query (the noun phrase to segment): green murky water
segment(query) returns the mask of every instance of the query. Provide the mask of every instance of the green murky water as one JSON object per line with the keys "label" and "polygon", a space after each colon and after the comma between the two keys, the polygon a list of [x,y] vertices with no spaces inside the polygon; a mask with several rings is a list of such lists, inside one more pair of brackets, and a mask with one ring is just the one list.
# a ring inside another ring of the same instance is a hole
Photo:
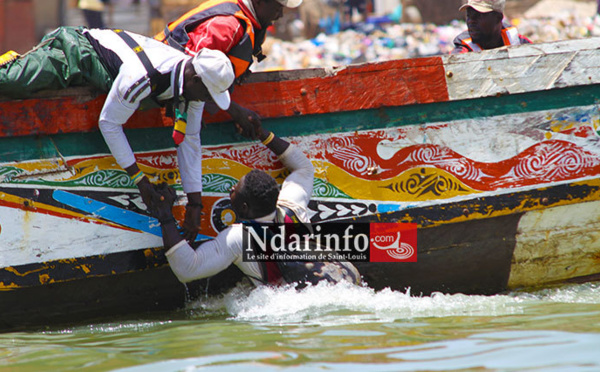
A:
{"label": "green murky water", "polygon": [[292,289],[276,289],[262,288],[249,291],[238,289],[219,299],[203,299],[178,312],[158,315],[151,319],[133,319],[39,332],[0,333],[0,370],[15,371],[237,371],[432,371],[455,370],[500,371],[600,371],[600,284],[585,284],[537,291],[494,296],[436,295],[429,297],[411,297],[403,293],[389,291],[375,292],[370,289],[344,286],[317,286],[300,293]]}

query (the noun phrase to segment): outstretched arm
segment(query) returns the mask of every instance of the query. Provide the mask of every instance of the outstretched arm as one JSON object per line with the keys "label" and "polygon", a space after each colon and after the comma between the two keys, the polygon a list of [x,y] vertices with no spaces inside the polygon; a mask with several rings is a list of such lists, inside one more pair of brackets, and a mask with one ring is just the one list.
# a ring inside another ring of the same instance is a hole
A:
{"label": "outstretched arm", "polygon": [[[302,189],[301,194],[305,196],[301,204],[307,203],[312,193],[314,174],[314,168],[311,162],[302,151],[285,140],[277,136],[273,132],[263,129],[260,122],[253,122],[255,132],[259,140],[273,152],[290,172],[283,186],[282,191],[286,188],[292,187],[291,184],[295,184]],[[295,193],[298,193],[298,189]]]}
{"label": "outstretched arm", "polygon": [[188,200],[186,207],[185,219],[182,226],[184,230],[184,238],[190,242],[195,241],[196,237],[200,230],[201,225],[202,207],[202,151],[200,133],[203,104],[198,102],[189,102],[188,117],[185,139],[177,148],[177,152],[179,168],[184,191],[186,193]]}
{"label": "outstretched arm", "polygon": [[232,244],[231,229],[223,231],[213,240],[203,244],[195,251],[179,233],[172,211],[172,207],[176,197],[175,191],[164,183],[156,186],[156,190],[160,197],[155,203],[155,215],[161,224],[165,254],[174,273],[180,281],[184,283],[214,275],[225,269],[238,258],[230,248]]}
{"label": "outstretched arm", "polygon": [[[307,207],[312,195],[314,178],[314,168],[311,162],[303,152],[299,148],[276,136],[272,132],[266,131],[260,126],[256,128],[259,138],[269,149],[275,153],[283,164],[290,172],[286,178],[282,186],[278,201],[281,204],[297,211],[295,213],[300,213],[295,206]],[[301,217],[305,219],[309,219],[306,215]]]}
{"label": "outstretched arm", "polygon": [[177,196],[175,190],[164,183],[157,185],[151,185],[157,196],[154,201],[153,206],[153,214],[155,218],[157,218],[161,225],[163,241],[164,246],[167,250],[183,240],[177,228],[177,224],[172,212],[172,208]]}
{"label": "outstretched arm", "polygon": [[[137,102],[130,102],[121,98],[122,95],[119,89],[122,85],[126,87],[128,84],[121,84],[123,77],[119,75],[106,98],[99,120],[99,128],[111,153],[117,162],[128,174],[139,189],[142,199],[147,208],[151,213],[152,207],[152,199],[156,197],[153,186],[140,170],[138,166],[133,152],[123,130],[123,125],[130,117],[134,113],[138,106]],[[144,93],[149,95],[149,89]]]}

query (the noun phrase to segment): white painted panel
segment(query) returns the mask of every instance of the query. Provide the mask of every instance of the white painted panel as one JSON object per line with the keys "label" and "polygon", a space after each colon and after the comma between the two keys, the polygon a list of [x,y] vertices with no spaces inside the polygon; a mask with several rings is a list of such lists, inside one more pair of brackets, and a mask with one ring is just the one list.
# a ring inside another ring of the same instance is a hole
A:
{"label": "white painted panel", "polygon": [[570,142],[600,158],[600,137],[579,137],[552,129],[553,126],[589,126],[593,128],[594,123],[600,122],[600,110],[595,106],[587,106],[564,109],[544,111],[453,121],[446,124],[434,124],[408,128],[395,140],[385,140],[380,142],[377,147],[378,155],[384,159],[391,159],[397,151],[412,145],[429,144],[442,146],[451,150],[470,160],[481,162],[499,162],[516,156],[532,146],[548,140],[550,134],[552,139]]}
{"label": "white painted panel", "polygon": [[32,263],[38,263],[47,261],[113,253],[145,248],[162,246],[162,238],[151,234],[135,232],[100,224],[88,223],[69,218],[64,218],[12,208],[0,207],[0,267],[4,267]]}

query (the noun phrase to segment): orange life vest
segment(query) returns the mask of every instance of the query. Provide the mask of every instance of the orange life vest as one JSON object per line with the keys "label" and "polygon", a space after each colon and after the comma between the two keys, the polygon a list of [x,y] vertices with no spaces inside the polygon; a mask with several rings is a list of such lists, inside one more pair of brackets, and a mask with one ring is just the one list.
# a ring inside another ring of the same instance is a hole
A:
{"label": "orange life vest", "polygon": [[255,34],[251,20],[244,14],[236,0],[210,0],[187,12],[175,21],[168,24],[163,31],[154,36],[155,39],[171,46],[181,51],[185,52],[185,46],[189,40],[187,32],[208,19],[215,16],[235,16],[240,22],[245,31],[243,36],[239,43],[231,48],[227,54],[231,61],[234,67],[236,77],[241,76],[249,68],[253,61],[253,55],[260,59],[263,58],[261,46],[265,36],[263,32]]}
{"label": "orange life vest", "polygon": [[[514,27],[509,27],[502,30],[502,38],[505,46],[520,45],[521,43],[517,29]],[[473,52],[478,52],[483,50],[479,45],[473,42],[472,38],[468,38],[460,41],[462,44],[469,47]]]}

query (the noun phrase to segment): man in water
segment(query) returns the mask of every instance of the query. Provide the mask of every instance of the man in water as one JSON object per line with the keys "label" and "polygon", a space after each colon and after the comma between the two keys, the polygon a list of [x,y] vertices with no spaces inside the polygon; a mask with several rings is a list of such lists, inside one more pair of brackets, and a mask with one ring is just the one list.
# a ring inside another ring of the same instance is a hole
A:
{"label": "man in water", "polygon": [[[212,276],[224,270],[233,263],[256,284],[280,284],[301,281],[315,283],[321,280],[336,282],[343,280],[358,284],[361,276],[350,262],[298,262],[280,266],[275,262],[248,262],[243,259],[244,228],[249,228],[238,222],[220,232],[214,240],[206,242],[194,250],[187,241],[180,236],[171,210],[175,197],[175,192],[164,184],[158,188],[162,201],[155,203],[157,210],[155,214],[161,223],[163,240],[167,258],[173,271],[179,280],[184,283]],[[314,169],[312,163],[300,149],[270,132],[264,130],[258,123],[255,128],[260,140],[272,151],[290,172],[280,189],[275,179],[263,171],[253,170],[241,178],[230,192],[231,205],[239,220],[250,221],[254,223],[283,223],[290,224],[309,223],[308,204],[313,191]]]}

